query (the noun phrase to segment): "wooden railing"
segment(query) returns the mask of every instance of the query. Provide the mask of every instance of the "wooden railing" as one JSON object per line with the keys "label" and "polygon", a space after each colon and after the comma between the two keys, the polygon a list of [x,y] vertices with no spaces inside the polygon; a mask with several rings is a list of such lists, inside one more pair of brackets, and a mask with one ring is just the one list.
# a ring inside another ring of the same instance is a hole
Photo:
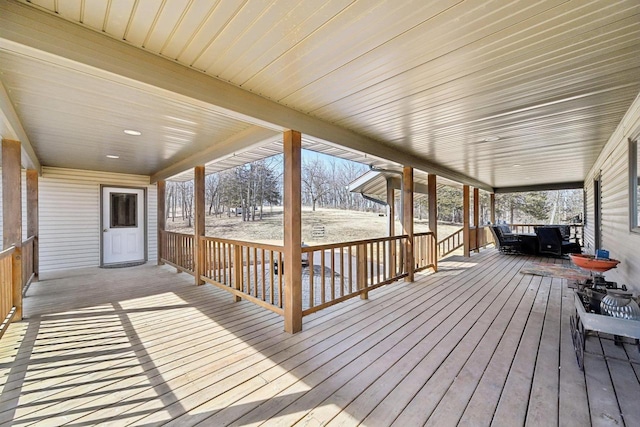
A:
{"label": "wooden railing", "polygon": [[429,268],[435,268],[437,260],[437,253],[436,249],[437,243],[435,238],[433,232],[414,233],[414,258],[416,267],[415,271],[420,271]]}
{"label": "wooden railing", "polygon": [[440,259],[448,255],[457,249],[464,245],[463,232],[463,228],[461,228],[452,234],[439,241],[437,245],[438,247],[438,258]]}
{"label": "wooden railing", "polygon": [[35,245],[35,236],[31,236],[26,240],[22,242],[22,293],[24,294],[32,280],[35,276],[34,251]]}
{"label": "wooden railing", "polygon": [[494,239],[490,227],[485,225],[486,226],[474,227],[470,227],[470,250],[477,250],[485,247],[491,244],[495,244]]}
{"label": "wooden railing", "polygon": [[17,253],[16,248],[13,246],[1,252],[0,253],[0,322],[2,322],[0,329],[0,336],[5,332],[9,323],[15,312],[15,308],[13,303],[14,287],[14,277],[13,270]]}
{"label": "wooden railing", "polygon": [[[519,234],[530,233],[535,233],[535,227],[540,227],[551,226],[548,224],[528,224],[508,224],[513,233]],[[575,241],[579,241],[583,245],[583,233],[584,225],[581,223],[574,223],[570,224],[561,224],[564,226],[568,226],[570,231],[570,238]]]}
{"label": "wooden railing", "polygon": [[194,271],[193,255],[194,253],[194,236],[192,235],[165,231],[161,231],[161,252],[162,256],[161,261],[166,263],[180,270],[193,275]]}
{"label": "wooden railing", "polygon": [[[303,316],[359,295],[366,297],[369,291],[407,276],[404,250],[409,236],[398,236],[324,245],[303,247],[301,262],[303,266],[301,281],[303,301]],[[198,240],[200,247],[200,279],[223,289],[236,296],[236,300],[245,299],[284,316],[284,276],[287,267],[283,262],[284,247],[280,246],[201,236]],[[161,261],[183,271],[194,274],[193,252],[194,236],[185,234],[163,231],[161,235]],[[414,234],[414,256],[416,271],[435,266],[435,239],[432,232]]]}
{"label": "wooden railing", "polygon": [[201,237],[200,242],[202,271],[201,272],[201,279],[230,292],[238,298],[243,298],[277,313],[283,316],[283,248],[278,246],[208,237]]}
{"label": "wooden railing", "polygon": [[302,288],[304,316],[359,295],[366,297],[369,291],[407,276],[403,261],[403,248],[409,238],[405,235],[382,238],[315,246],[303,247],[302,251],[308,263],[308,267],[303,268]]}

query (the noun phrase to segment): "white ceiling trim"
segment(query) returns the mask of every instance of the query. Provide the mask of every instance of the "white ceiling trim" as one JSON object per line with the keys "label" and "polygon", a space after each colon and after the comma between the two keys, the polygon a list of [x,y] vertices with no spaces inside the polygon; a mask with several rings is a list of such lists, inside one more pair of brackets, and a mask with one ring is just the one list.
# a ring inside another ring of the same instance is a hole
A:
{"label": "white ceiling trim", "polygon": [[36,155],[10,99],[9,95],[3,83],[0,80],[0,118],[2,122],[2,139],[9,139],[19,141],[21,145],[21,156],[22,166],[27,169],[36,170],[41,177],[42,171],[40,162]]}
{"label": "white ceiling trim", "polygon": [[0,39],[0,48],[18,48],[12,43],[92,67],[112,75],[120,76],[141,84],[209,104],[217,107],[216,111],[258,126],[281,132],[287,129],[294,129],[313,137],[390,160],[489,191],[492,187],[468,176],[435,163],[425,158],[401,152],[396,148],[341,127],[318,119],[171,61],[78,25],[68,22],[32,7],[11,1],[1,1],[0,6]]}

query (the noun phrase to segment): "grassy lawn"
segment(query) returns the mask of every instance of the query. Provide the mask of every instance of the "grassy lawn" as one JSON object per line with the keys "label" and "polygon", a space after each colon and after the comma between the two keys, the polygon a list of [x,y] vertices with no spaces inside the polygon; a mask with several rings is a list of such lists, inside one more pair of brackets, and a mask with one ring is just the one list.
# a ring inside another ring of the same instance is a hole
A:
{"label": "grassy lawn", "polygon": [[[381,216],[377,213],[332,209],[318,209],[314,212],[309,208],[303,207],[302,216],[302,240],[309,245],[345,242],[387,236],[387,216]],[[226,213],[219,217],[206,215],[206,235],[230,239],[273,244],[282,244],[283,234],[283,214],[282,207],[266,207],[263,213],[263,219],[259,220],[257,211],[256,220],[243,222],[241,216],[234,216],[228,217]],[[187,228],[187,222],[177,217],[174,222],[171,218],[167,219],[167,230],[186,233],[193,233],[193,228]],[[439,240],[451,234],[459,229],[462,225],[439,224],[438,228]],[[427,220],[414,219],[414,232],[422,232],[429,231]],[[325,233],[324,237],[313,237],[312,233],[313,227],[324,226]],[[400,222],[396,221],[396,234],[401,234],[402,228]]]}

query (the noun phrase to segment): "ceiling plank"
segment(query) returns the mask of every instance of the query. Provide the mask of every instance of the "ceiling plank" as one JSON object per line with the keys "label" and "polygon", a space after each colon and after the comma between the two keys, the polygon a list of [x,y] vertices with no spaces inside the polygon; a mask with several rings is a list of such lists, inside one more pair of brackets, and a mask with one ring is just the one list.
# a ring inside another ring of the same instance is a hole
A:
{"label": "ceiling plank", "polygon": [[92,67],[91,71],[110,79],[125,77],[131,85],[142,85],[147,89],[153,89],[165,94],[169,92],[216,107],[217,111],[244,121],[279,132],[289,129],[295,129],[307,135],[390,160],[489,191],[493,188],[485,183],[431,161],[427,158],[401,151],[379,140],[368,137],[308,115],[171,61],[78,25],[60,19],[47,13],[13,1],[3,0],[0,4],[0,49],[14,50],[27,55],[45,57],[50,61],[66,60],[65,66],[81,68],[83,72],[87,72],[86,66]]}
{"label": "ceiling plank", "polygon": [[21,143],[21,156],[22,166],[27,169],[36,170],[38,175],[42,175],[41,165],[30,142],[10,99],[4,84],[0,80],[0,116],[2,135],[2,139],[16,140]]}
{"label": "ceiling plank", "polygon": [[240,132],[221,142],[215,142],[207,149],[186,158],[174,164],[151,175],[150,182],[154,183],[160,180],[164,180],[196,166],[205,164],[212,160],[223,157],[232,155],[236,152],[245,151],[264,144],[270,140],[281,137],[280,133],[267,129],[255,126]]}

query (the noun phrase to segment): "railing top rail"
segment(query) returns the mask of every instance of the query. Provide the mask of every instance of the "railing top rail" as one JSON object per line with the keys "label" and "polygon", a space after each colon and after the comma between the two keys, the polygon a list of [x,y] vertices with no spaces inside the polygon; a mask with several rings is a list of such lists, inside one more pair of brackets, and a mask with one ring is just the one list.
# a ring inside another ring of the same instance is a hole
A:
{"label": "railing top rail", "polygon": [[330,244],[320,245],[314,245],[306,246],[302,248],[302,252],[311,252],[320,250],[333,249],[342,247],[355,246],[364,244],[382,242],[400,240],[409,237],[406,235],[400,235],[396,236],[386,237],[371,239],[366,239],[354,241],[343,242]]}
{"label": "railing top rail", "polygon": [[22,242],[22,245],[25,245],[31,243],[35,238],[35,236],[32,236],[28,238]]}
{"label": "railing top rail", "polygon": [[15,246],[12,246],[0,252],[0,260],[2,260],[10,256],[15,252],[16,248]]}
{"label": "railing top rail", "polygon": [[419,236],[417,237],[422,236],[432,235],[435,234],[431,231],[426,231],[428,232],[424,232],[414,233],[414,237]]}
{"label": "railing top rail", "polygon": [[210,236],[202,236],[200,239],[208,241],[214,241],[218,242],[231,244],[239,246],[251,247],[255,247],[259,249],[269,250],[274,251],[281,252],[285,251],[283,246],[253,242],[228,239],[221,238]]}
{"label": "railing top rail", "polygon": [[161,233],[166,234],[170,234],[184,237],[193,238],[194,236],[193,234],[189,234],[176,232],[164,230],[161,230]]}

